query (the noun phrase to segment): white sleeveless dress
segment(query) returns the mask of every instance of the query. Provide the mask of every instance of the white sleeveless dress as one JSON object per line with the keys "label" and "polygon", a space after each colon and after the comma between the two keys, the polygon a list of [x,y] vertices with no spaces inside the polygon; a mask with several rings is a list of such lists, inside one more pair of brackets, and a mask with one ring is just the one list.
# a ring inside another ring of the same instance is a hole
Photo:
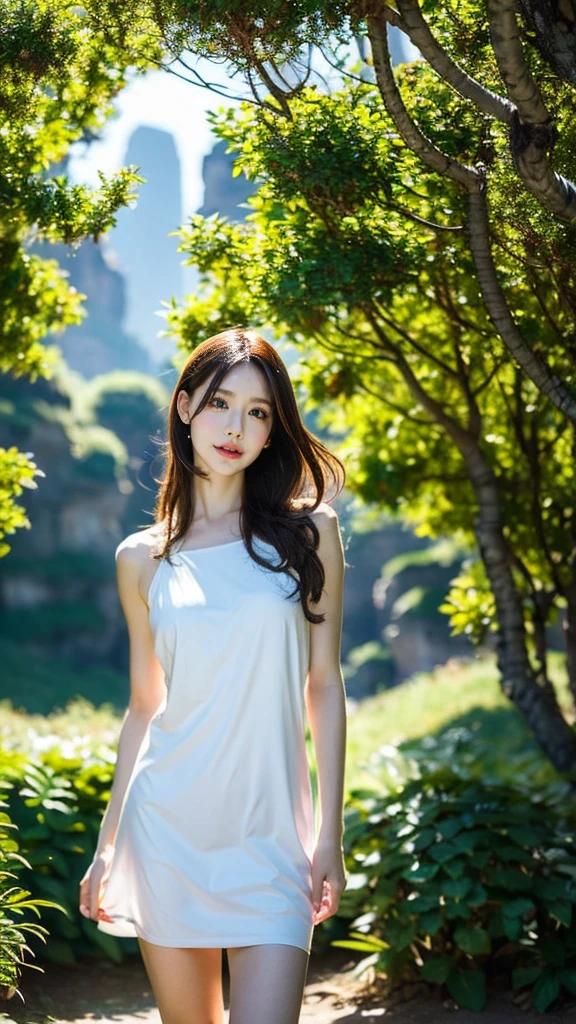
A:
{"label": "white sleeveless dress", "polygon": [[[310,625],[297,598],[286,598],[296,584],[291,573],[274,573],[254,563],[241,540],[215,546],[181,551],[159,562],[147,596],[156,652],[165,672],[167,692],[142,744],[122,805],[111,863],[100,905],[112,922],[98,920],[97,928],[112,935],[138,937],[163,946],[221,948],[264,943],[285,943],[310,951],[313,929],[311,862],[315,840],[314,809],[305,741],[304,686],[309,666]],[[255,537],[254,546],[272,565],[281,562],[276,547]]]}

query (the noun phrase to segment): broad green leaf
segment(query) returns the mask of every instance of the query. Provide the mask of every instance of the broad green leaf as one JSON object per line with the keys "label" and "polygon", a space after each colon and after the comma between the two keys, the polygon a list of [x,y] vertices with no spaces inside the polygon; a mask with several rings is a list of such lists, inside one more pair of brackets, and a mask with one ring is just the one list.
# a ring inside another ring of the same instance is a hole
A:
{"label": "broad green leaf", "polygon": [[536,980],[534,985],[533,994],[534,1004],[540,1013],[544,1013],[548,1007],[552,1004],[559,994],[561,985],[558,975],[553,973],[549,970],[545,969]]}
{"label": "broad green leaf", "polygon": [[531,967],[524,967],[516,968],[512,974],[512,984],[514,989],[518,989],[533,984],[542,972],[543,969],[539,966],[533,966]]}
{"label": "broad green leaf", "polygon": [[448,957],[431,957],[424,962],[424,965],[419,969],[424,978],[428,981],[442,984],[446,982],[454,966],[454,961]]}
{"label": "broad green leaf", "polygon": [[447,842],[441,842],[434,845],[429,848],[429,856],[439,863],[443,864],[457,856],[459,851],[455,846]]}
{"label": "broad green leaf", "polygon": [[486,930],[479,928],[457,928],[454,932],[454,941],[459,948],[471,955],[480,955],[490,953],[492,948],[490,936]]}
{"label": "broad green leaf", "polygon": [[513,900],[503,906],[502,911],[504,917],[520,917],[536,909],[534,904],[529,898],[519,898],[514,900]]}
{"label": "broad green leaf", "polygon": [[419,919],[419,933],[422,934],[432,936],[436,934],[442,926],[443,921],[441,911],[437,910],[435,911],[430,911],[420,914]]}
{"label": "broad green leaf", "polygon": [[484,973],[478,970],[463,970],[458,968],[453,970],[448,977],[446,983],[451,995],[461,1007],[479,1012],[485,1008],[486,1002],[486,989]]}

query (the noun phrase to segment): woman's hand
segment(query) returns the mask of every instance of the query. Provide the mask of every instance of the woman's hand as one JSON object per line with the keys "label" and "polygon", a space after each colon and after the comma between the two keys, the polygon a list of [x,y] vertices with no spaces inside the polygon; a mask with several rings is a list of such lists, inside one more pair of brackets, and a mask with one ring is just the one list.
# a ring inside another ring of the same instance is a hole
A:
{"label": "woman's hand", "polygon": [[114,845],[109,845],[97,851],[92,862],[80,883],[80,891],[79,906],[81,914],[94,920],[112,921],[99,906],[102,888],[108,874],[112,857],[114,852]]}
{"label": "woman's hand", "polygon": [[312,861],[312,899],[314,911],[314,925],[318,924],[332,916],[337,912],[341,896],[346,886],[347,878],[341,840],[329,840],[320,838],[317,842]]}

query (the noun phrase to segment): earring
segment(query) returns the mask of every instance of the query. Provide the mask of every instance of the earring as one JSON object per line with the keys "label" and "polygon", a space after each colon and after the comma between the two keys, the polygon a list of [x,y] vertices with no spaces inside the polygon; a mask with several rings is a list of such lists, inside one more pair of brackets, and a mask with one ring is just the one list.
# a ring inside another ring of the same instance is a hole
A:
{"label": "earring", "polygon": [[266,448],[270,447],[271,442],[270,441],[270,437],[262,448]]}

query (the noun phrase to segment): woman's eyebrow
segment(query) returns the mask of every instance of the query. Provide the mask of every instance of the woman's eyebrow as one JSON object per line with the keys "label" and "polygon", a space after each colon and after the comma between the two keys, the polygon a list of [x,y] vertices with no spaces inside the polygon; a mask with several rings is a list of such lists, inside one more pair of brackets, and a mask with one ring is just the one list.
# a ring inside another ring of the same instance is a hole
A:
{"label": "woman's eyebrow", "polygon": [[[250,397],[249,401],[259,402],[267,405],[272,407],[272,403],[265,398],[261,397]],[[216,390],[221,393],[230,396],[235,396],[235,392],[221,388],[217,388]]]}

